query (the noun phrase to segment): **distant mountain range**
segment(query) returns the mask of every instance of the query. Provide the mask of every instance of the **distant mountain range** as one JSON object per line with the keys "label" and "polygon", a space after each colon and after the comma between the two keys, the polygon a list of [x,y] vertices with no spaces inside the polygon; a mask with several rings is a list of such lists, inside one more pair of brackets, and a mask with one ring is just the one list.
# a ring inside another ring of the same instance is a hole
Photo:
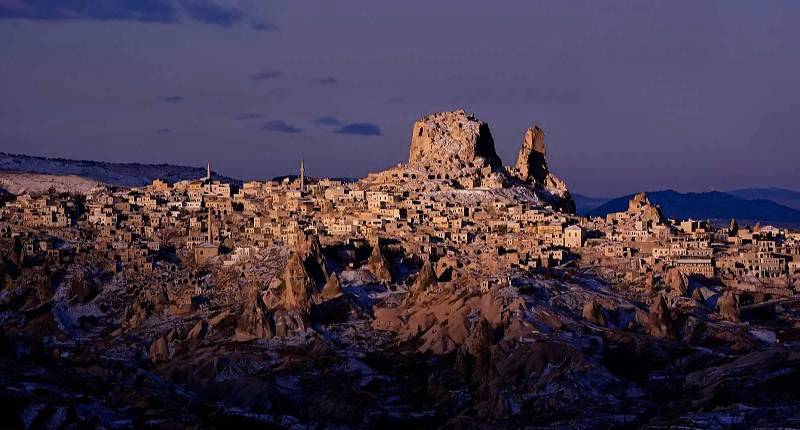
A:
{"label": "distant mountain range", "polygon": [[[109,185],[130,187],[146,185],[156,179],[161,179],[171,182],[198,179],[206,176],[206,169],[202,167],[191,167],[166,164],[114,163],[92,161],[51,158],[5,153],[0,152],[0,170],[63,176],[77,176],[97,181]],[[213,178],[226,182],[240,183],[241,181],[212,173]]]}
{"label": "distant mountain range", "polygon": [[592,197],[576,193],[571,193],[576,206],[576,210],[578,214],[584,215],[588,213],[592,210],[599,207],[612,200],[612,198],[602,197]]}
{"label": "distant mountain range", "polygon": [[796,191],[779,188],[748,188],[729,191],[726,192],[738,197],[751,200],[756,199],[769,200],[794,209],[800,210],[800,191]]}
{"label": "distant mountain range", "polygon": [[[773,195],[782,195],[786,201],[791,201],[792,193],[800,198],[800,193],[787,190],[769,189],[760,192],[756,189],[741,190],[734,192],[721,192],[717,191],[698,193],[682,193],[672,190],[650,192],[646,193],[652,203],[660,205],[663,213],[666,217],[683,219],[688,218],[699,219],[728,220],[732,218],[742,221],[757,221],[796,225],[800,223],[800,210],[763,198],[746,198],[735,194],[750,196]],[[593,216],[604,216],[609,213],[614,212],[625,211],[633,194],[609,200],[594,208],[582,211],[582,214]],[[579,195],[575,199],[584,203],[584,208],[596,201]]]}

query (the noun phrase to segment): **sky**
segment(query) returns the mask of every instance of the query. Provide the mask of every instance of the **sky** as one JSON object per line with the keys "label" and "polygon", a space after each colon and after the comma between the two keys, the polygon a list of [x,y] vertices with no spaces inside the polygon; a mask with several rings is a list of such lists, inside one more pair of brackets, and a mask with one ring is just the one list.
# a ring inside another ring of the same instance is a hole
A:
{"label": "sky", "polygon": [[407,161],[412,122],[427,113],[463,108],[489,123],[498,153],[507,165],[513,164],[526,128],[538,123],[545,131],[550,169],[565,180],[573,192],[597,196],[614,196],[646,190],[702,191],[771,186],[800,189],[800,1],[486,1],[263,0],[0,0],[0,151],[52,157],[203,166],[208,159],[217,173],[244,179],[268,178],[296,172],[302,158],[310,176],[357,177]]}

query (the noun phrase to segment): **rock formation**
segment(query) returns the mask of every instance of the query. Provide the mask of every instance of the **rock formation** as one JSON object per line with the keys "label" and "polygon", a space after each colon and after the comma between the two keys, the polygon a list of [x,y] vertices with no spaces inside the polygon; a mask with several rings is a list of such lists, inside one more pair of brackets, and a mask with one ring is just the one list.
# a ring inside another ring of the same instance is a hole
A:
{"label": "rock formation", "polygon": [[532,188],[543,203],[574,214],[575,209],[574,202],[564,181],[550,172],[545,159],[546,152],[543,130],[537,126],[527,130],[515,166],[503,170],[502,162],[496,152],[489,126],[461,109],[455,111],[430,114],[415,122],[412,132],[412,138],[407,167],[426,170],[428,177],[443,180],[451,180],[455,187],[472,188],[476,187],[493,188],[504,188],[510,186],[523,186]]}
{"label": "rock formation", "polygon": [[328,300],[341,296],[343,292],[339,279],[336,273],[333,273],[328,279],[323,289],[321,294],[323,299]]}
{"label": "rock formation", "polygon": [[186,337],[187,340],[199,340],[205,338],[209,331],[209,326],[208,322],[204,320],[199,320],[187,334]]}
{"label": "rock formation", "polygon": [[664,338],[670,338],[675,336],[672,314],[664,296],[662,294],[658,294],[649,309],[649,313],[647,317],[646,326],[648,333],[652,336]]}
{"label": "rock formation", "polygon": [[637,193],[629,202],[628,208],[627,212],[632,215],[640,217],[643,221],[649,221],[655,224],[659,224],[664,222],[664,218],[659,207],[651,203],[648,197],[645,193]]}
{"label": "rock formation", "polygon": [[289,258],[284,269],[284,286],[281,307],[288,310],[298,311],[304,313],[308,313],[311,303],[311,297],[315,291],[315,282],[307,272],[303,263],[297,253],[293,253]]}
{"label": "rock formation", "polygon": [[392,281],[392,277],[387,260],[384,255],[380,244],[378,241],[373,247],[372,252],[367,262],[367,267],[377,280],[384,283],[388,283]]}
{"label": "rock formation", "polygon": [[318,286],[324,285],[327,281],[329,274],[329,270],[327,266],[327,261],[324,255],[319,239],[316,235],[310,235],[298,243],[297,252],[301,257],[306,271]]}
{"label": "rock formation", "polygon": [[243,299],[244,303],[244,307],[235,329],[234,340],[242,342],[258,339],[272,338],[275,334],[275,330],[273,324],[270,313],[262,298],[260,289],[258,284],[253,283],[246,288]]}
{"label": "rock formation", "polygon": [[416,278],[413,284],[410,289],[412,293],[416,294],[426,290],[437,282],[437,277],[430,262],[426,260],[418,273]]}
{"label": "rock formation", "polygon": [[546,192],[554,205],[564,211],[572,213],[576,210],[574,201],[563,180],[550,173],[546,161],[546,148],[544,140],[544,132],[540,127],[535,125],[534,127],[527,129],[513,170],[517,178],[526,183],[532,184],[535,189]]}
{"label": "rock formation", "polygon": [[545,159],[546,153],[546,149],[544,141],[544,133],[539,126],[534,126],[526,131],[518,156],[515,167],[517,173],[519,178],[524,181],[533,181],[543,185],[549,172]]}
{"label": "rock formation", "polygon": [[688,297],[689,285],[687,276],[681,272],[678,268],[670,268],[665,275],[665,281],[668,294],[672,297]]}
{"label": "rock formation", "polygon": [[606,322],[601,308],[595,299],[586,302],[582,310],[582,317],[586,320],[594,324],[601,326],[605,326]]}
{"label": "rock formation", "polygon": [[729,289],[718,299],[716,306],[720,316],[729,321],[737,323],[741,321],[740,311],[737,297],[733,291]]}
{"label": "rock formation", "polygon": [[463,110],[457,110],[452,112],[444,112],[431,114],[422,118],[414,123],[409,158],[409,165],[436,169],[456,171],[467,167],[501,169],[502,163],[495,151],[494,142],[487,123],[478,120],[472,115],[468,114]]}
{"label": "rock formation", "polygon": [[149,357],[152,363],[160,363],[165,361],[169,359],[170,355],[169,338],[165,335],[156,339],[151,345],[149,349]]}
{"label": "rock formation", "polygon": [[471,332],[467,338],[464,345],[467,351],[474,356],[478,356],[487,351],[490,346],[495,342],[493,329],[490,323],[484,318],[480,318],[473,326]]}

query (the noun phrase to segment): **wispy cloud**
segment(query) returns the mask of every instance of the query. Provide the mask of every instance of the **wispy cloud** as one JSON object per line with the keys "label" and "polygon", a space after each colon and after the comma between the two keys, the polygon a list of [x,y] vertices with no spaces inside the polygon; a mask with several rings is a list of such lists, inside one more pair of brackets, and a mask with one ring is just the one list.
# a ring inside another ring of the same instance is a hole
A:
{"label": "wispy cloud", "polygon": [[339,82],[335,77],[329,76],[329,77],[315,79],[312,81],[320,84],[331,85],[337,84]]}
{"label": "wispy cloud", "polygon": [[172,133],[172,129],[166,128],[161,128],[154,130],[155,135],[156,134],[163,135]]}
{"label": "wispy cloud", "polygon": [[185,0],[181,0],[180,4],[190,19],[204,23],[228,27],[237,24],[245,19],[245,15],[243,11],[233,7],[227,7],[215,4],[209,1]]}
{"label": "wispy cloud", "polygon": [[253,74],[250,77],[250,79],[255,81],[266,80],[276,79],[285,76],[285,73],[280,71],[267,69]]}
{"label": "wispy cloud", "polygon": [[383,135],[378,125],[370,123],[351,123],[343,126],[336,130],[336,133],[343,134],[353,135],[368,136],[378,136]]}
{"label": "wispy cloud", "polygon": [[137,21],[142,22],[173,23],[192,21],[226,27],[242,24],[250,24],[255,30],[273,30],[275,26],[254,14],[244,1],[199,0],[0,0],[0,19],[65,20]]}
{"label": "wispy cloud", "polygon": [[161,98],[161,100],[165,102],[172,103],[179,102],[184,100],[184,98],[180,96],[166,96]]}
{"label": "wispy cloud", "polygon": [[248,113],[246,114],[242,114],[235,117],[236,120],[248,120],[263,119],[264,115],[263,114],[253,113]]}
{"label": "wispy cloud", "polygon": [[286,122],[282,120],[272,120],[263,125],[263,129],[274,132],[287,133],[301,133],[302,129]]}
{"label": "wispy cloud", "polygon": [[324,116],[314,119],[312,122],[317,125],[331,126],[335,126],[343,124],[342,123],[342,122],[336,118],[331,116]]}
{"label": "wispy cloud", "polygon": [[114,0],[93,1],[75,0],[1,0],[0,5],[0,18],[19,18],[43,20],[70,20],[79,19],[102,20],[128,20],[146,22],[178,22],[178,11],[173,1],[167,0],[140,0],[136,1]]}

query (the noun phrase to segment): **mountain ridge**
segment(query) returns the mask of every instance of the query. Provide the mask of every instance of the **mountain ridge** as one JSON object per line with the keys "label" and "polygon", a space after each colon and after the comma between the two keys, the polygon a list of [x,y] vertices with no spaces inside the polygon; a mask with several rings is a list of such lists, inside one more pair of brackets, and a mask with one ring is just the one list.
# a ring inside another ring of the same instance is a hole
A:
{"label": "mountain ridge", "polygon": [[[773,201],[761,199],[745,199],[726,192],[714,191],[698,193],[681,193],[674,190],[668,189],[645,193],[654,204],[660,205],[664,215],[670,218],[719,219],[734,218],[769,222],[800,223],[800,211]],[[593,216],[604,216],[609,213],[623,211],[627,209],[627,203],[635,194],[631,194],[610,200],[604,204],[589,211],[586,215]]]}

